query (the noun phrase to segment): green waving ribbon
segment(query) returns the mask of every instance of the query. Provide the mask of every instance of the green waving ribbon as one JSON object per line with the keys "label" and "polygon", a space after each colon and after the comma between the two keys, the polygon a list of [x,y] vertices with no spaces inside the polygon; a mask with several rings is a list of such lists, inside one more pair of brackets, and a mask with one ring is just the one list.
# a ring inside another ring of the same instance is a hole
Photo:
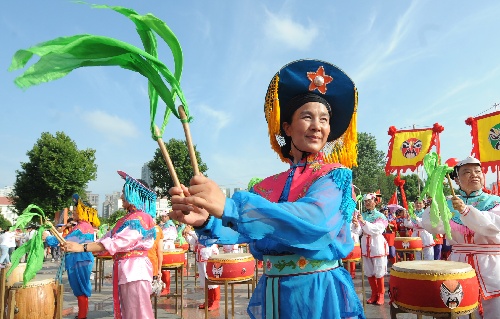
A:
{"label": "green waving ribbon", "polygon": [[[24,89],[34,85],[55,80],[63,77],[77,68],[91,66],[117,66],[140,73],[148,79],[148,89],[150,100],[150,121],[152,138],[156,140],[162,136],[171,113],[180,118],[178,111],[175,106],[175,101],[178,97],[190,123],[192,120],[180,84],[183,60],[182,50],[176,36],[164,22],[151,14],[140,15],[131,9],[116,6],[92,5],[93,8],[104,9],[110,9],[125,16],[133,22],[144,46],[144,50],[122,41],[108,37],[84,34],[58,38],[44,42],[27,49],[18,50],[14,56],[9,70],[13,71],[25,67],[28,61],[35,55],[41,57],[38,61],[27,69],[23,74],[15,79],[15,84],[19,87]],[[174,74],[169,70],[165,64],[158,59],[157,44],[155,33],[168,45],[172,53],[174,62]],[[159,136],[155,131],[155,120],[157,112],[158,96],[162,99],[166,106]],[[164,79],[170,86],[170,90],[165,83]]]}
{"label": "green waving ribbon", "polygon": [[431,198],[430,217],[432,226],[435,227],[441,220],[447,237],[447,238],[452,239],[449,220],[452,218],[452,214],[448,206],[444,191],[443,182],[446,175],[453,171],[453,168],[448,167],[445,163],[444,165],[439,164],[439,157],[436,152],[431,152],[426,154],[423,161],[424,167],[428,177],[422,192],[422,197],[427,196]]}
{"label": "green waving ribbon", "polygon": [[[15,225],[12,227],[15,229],[20,228],[24,229],[33,218],[40,218],[43,222],[42,224],[38,229],[33,237],[13,252],[11,258],[12,264],[6,275],[8,277],[19,264],[21,258],[27,254],[26,264],[26,268],[23,274],[23,284],[25,285],[36,276],[36,273],[42,269],[45,250],[42,237],[44,231],[51,228],[51,224],[45,224],[46,218],[42,209],[32,203],[26,208],[18,218]],[[35,213],[31,211],[35,209]]]}
{"label": "green waving ribbon", "polygon": [[408,210],[408,213],[411,218],[415,220],[417,216],[416,215],[414,211],[415,211],[414,203],[412,202],[410,202]]}

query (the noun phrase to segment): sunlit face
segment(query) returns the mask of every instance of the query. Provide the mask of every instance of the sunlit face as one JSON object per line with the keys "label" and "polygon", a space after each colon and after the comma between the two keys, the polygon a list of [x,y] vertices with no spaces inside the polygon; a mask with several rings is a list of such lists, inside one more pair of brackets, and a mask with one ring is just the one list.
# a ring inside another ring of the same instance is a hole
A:
{"label": "sunlit face", "polygon": [[484,182],[484,176],[480,166],[477,164],[466,164],[459,168],[458,174],[458,178],[456,180],[461,189],[468,194],[475,191],[482,189]]}
{"label": "sunlit face", "polygon": [[302,152],[318,153],[324,146],[330,133],[330,116],[326,107],[322,103],[316,102],[307,102],[295,111],[292,117],[291,123],[284,122],[283,127],[285,134],[291,138],[293,142],[291,150],[295,162],[298,162],[302,156]]}
{"label": "sunlit face", "polygon": [[422,210],[424,207],[424,205],[422,201],[416,201],[415,204],[415,209],[418,211]]}
{"label": "sunlit face", "polygon": [[126,210],[128,211],[132,205],[125,199],[124,190],[122,190],[121,197],[122,203],[122,207]]}
{"label": "sunlit face", "polygon": [[372,210],[375,208],[376,204],[374,199],[367,199],[365,200],[364,201],[364,205],[366,209],[371,211]]}

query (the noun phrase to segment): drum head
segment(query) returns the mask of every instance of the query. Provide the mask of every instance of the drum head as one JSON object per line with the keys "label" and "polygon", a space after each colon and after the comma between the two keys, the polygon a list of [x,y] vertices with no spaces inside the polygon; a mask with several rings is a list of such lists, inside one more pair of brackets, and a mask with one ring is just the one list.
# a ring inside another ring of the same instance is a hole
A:
{"label": "drum head", "polygon": [[164,249],[163,254],[180,254],[186,252],[182,249],[176,248],[174,249],[165,250]]}
{"label": "drum head", "polygon": [[223,254],[213,255],[208,259],[211,260],[215,261],[232,260],[245,260],[254,259],[252,254],[248,253],[221,253]]}
{"label": "drum head", "polygon": [[474,269],[468,264],[461,262],[438,260],[415,260],[413,261],[406,261],[398,262],[392,265],[392,267],[395,271],[411,273],[428,274],[448,274],[465,273],[470,271]]}

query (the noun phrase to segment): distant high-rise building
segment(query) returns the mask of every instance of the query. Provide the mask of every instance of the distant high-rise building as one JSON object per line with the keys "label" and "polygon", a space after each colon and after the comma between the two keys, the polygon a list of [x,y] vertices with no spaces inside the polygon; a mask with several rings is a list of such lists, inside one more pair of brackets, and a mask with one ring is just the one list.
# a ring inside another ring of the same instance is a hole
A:
{"label": "distant high-rise building", "polygon": [[99,205],[99,196],[98,194],[94,194],[90,191],[86,191],[86,194],[87,202],[92,205],[93,208],[98,209]]}
{"label": "distant high-rise building", "polygon": [[102,208],[101,217],[104,218],[109,218],[113,213],[122,208],[121,192],[115,192],[112,194],[107,194],[103,203]]}
{"label": "distant high-rise building", "polygon": [[170,203],[168,199],[157,199],[156,204],[156,211],[157,215],[162,212],[169,212],[171,208]]}
{"label": "distant high-rise building", "polygon": [[145,181],[151,187],[152,187],[153,181],[151,175],[151,171],[148,166],[148,164],[151,162],[147,162],[142,166],[141,173],[141,179]]}

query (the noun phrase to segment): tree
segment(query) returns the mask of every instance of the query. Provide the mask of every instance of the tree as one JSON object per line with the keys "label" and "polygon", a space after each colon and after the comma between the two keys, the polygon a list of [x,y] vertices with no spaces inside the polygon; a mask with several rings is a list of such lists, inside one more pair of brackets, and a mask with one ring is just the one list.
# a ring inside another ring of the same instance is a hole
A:
{"label": "tree", "polygon": [[62,132],[57,132],[55,136],[45,131],[31,150],[26,153],[30,161],[21,164],[21,170],[17,171],[11,199],[17,212],[21,212],[30,204],[35,204],[41,208],[49,218],[53,218],[54,212],[70,205],[72,194],[77,193],[83,194],[88,182],[96,178],[97,167],[95,163],[95,149],[78,150],[75,142]]}
{"label": "tree", "polygon": [[119,219],[127,214],[127,211],[123,209],[119,209],[112,214],[110,216],[107,220],[107,222],[110,227],[110,228],[114,226]]}
{"label": "tree", "polygon": [[3,230],[8,230],[12,225],[10,221],[5,218],[1,213],[0,215],[0,228]]}
{"label": "tree", "polygon": [[353,184],[359,188],[363,194],[377,191],[380,187],[380,177],[384,170],[384,152],[377,150],[375,137],[369,133],[359,132],[358,135],[358,167],[353,167]]}
{"label": "tree", "polygon": [[405,183],[403,187],[404,189],[406,198],[408,203],[415,201],[420,195],[420,193],[423,189],[423,183],[420,179],[417,174],[410,174],[402,176],[401,175],[401,179],[405,180]]}
{"label": "tree", "polygon": [[[193,171],[186,142],[175,139],[171,139],[165,144],[179,180],[181,184],[188,185],[190,180],[194,174]],[[148,163],[153,183],[152,187],[154,187],[160,197],[168,195],[168,189],[174,186],[174,184],[171,176],[161,152],[159,148],[156,149],[153,160]],[[208,169],[206,164],[202,161],[199,153],[194,147],[200,173],[205,173]]]}

